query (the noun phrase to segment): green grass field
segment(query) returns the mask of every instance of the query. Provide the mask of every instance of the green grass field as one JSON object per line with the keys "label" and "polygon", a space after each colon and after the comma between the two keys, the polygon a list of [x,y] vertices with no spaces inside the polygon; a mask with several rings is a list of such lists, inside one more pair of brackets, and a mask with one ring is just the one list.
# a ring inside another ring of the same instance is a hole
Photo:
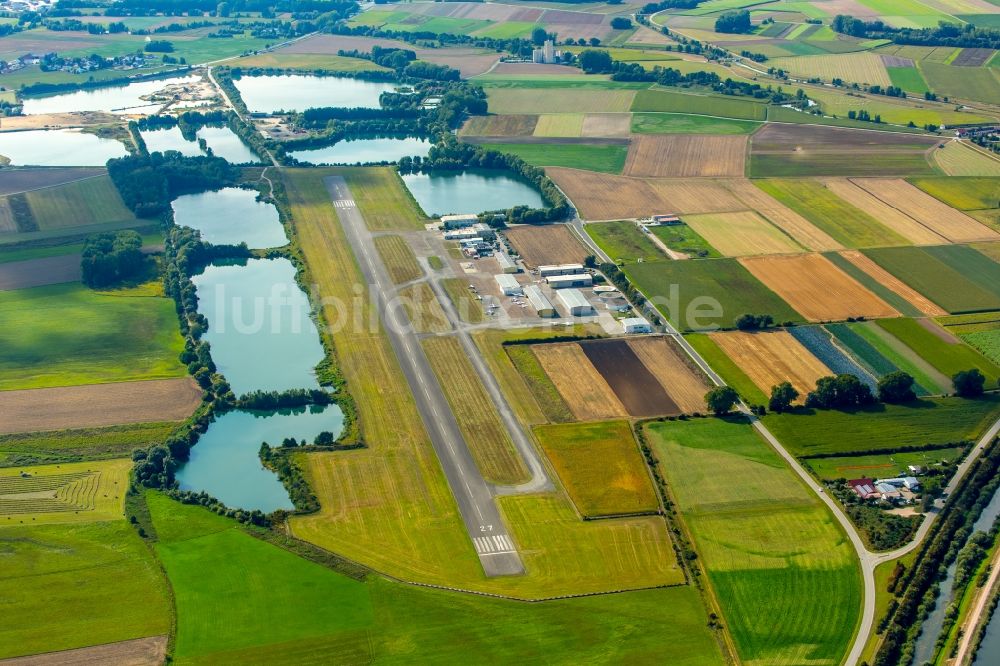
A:
{"label": "green grass field", "polygon": [[929,164],[924,153],[919,151],[907,152],[902,151],[879,153],[877,159],[865,159],[859,160],[856,152],[848,150],[842,152],[816,153],[810,151],[781,154],[751,152],[749,162],[750,176],[762,178],[773,177],[785,178],[805,176],[845,176],[860,177],[930,175],[937,173]]}
{"label": "green grass field", "polygon": [[371,231],[423,231],[426,220],[412,196],[403,184],[395,168],[391,167],[346,167],[336,172],[349,180],[351,190],[359,206],[363,208],[365,221]]}
{"label": "green grass field", "polygon": [[107,295],[115,292],[98,293],[78,284],[69,283],[0,293],[0,309],[4,314],[4,325],[0,330],[0,390],[62,386],[185,376],[186,368],[177,360],[183,346],[172,301],[161,297]]}
{"label": "green grass field", "polygon": [[690,114],[700,114],[718,117],[761,121],[765,119],[767,110],[765,105],[747,100],[723,96],[687,94],[659,89],[637,91],[631,107],[632,112],[660,112]]}
{"label": "green grass field", "polygon": [[950,377],[938,370],[913,349],[874,322],[847,324],[852,331],[864,340],[892,365],[914,377],[918,385],[926,389],[929,394],[942,395],[952,392],[952,383]]}
{"label": "green grass field", "polygon": [[702,330],[718,326],[731,327],[738,316],[745,313],[770,314],[777,322],[802,321],[801,317],[784,301],[755,278],[734,259],[714,259],[703,261],[664,261],[627,265],[626,272],[639,289],[655,304],[659,311],[682,330]]}
{"label": "green grass field", "polygon": [[1000,178],[958,177],[909,178],[912,184],[950,206],[962,210],[974,210],[1000,208]]}
{"label": "green grass field", "polygon": [[902,447],[940,446],[967,440],[975,440],[1000,414],[1000,396],[994,395],[974,400],[955,398],[934,398],[922,399],[910,405],[879,405],[868,409],[851,412],[831,410],[805,410],[794,413],[772,414],[765,417],[765,423],[788,450],[798,456],[887,451]]}
{"label": "green grass field", "polygon": [[639,229],[635,223],[628,221],[613,221],[609,222],[591,223],[584,226],[585,230],[601,249],[614,261],[623,261],[629,263],[663,260],[664,256],[661,250]]}
{"label": "green grass field", "polygon": [[991,104],[1000,104],[1000,73],[994,67],[958,67],[945,64],[924,61],[919,63],[919,67],[930,88],[940,96],[945,95],[951,97],[985,102]]}
{"label": "green grass field", "polygon": [[695,258],[717,258],[723,256],[694,230],[686,225],[677,225],[673,226],[661,225],[650,228],[653,234],[672,250],[685,253]]}
{"label": "green grass field", "polygon": [[855,632],[861,609],[861,582],[852,547],[824,506],[803,486],[775,452],[742,420],[706,419],[648,424],[647,437],[676,503],[692,533],[701,565],[705,568],[743,662],[775,664],[839,663]]}
{"label": "green grass field", "polygon": [[678,113],[634,113],[631,122],[631,132],[639,134],[671,134],[675,133],[690,134],[720,134],[724,135],[749,134],[756,130],[762,124],[758,122],[730,119],[724,119],[707,116]]}
{"label": "green grass field", "polygon": [[[900,370],[899,366],[879,350],[880,344],[869,342],[867,338],[859,333],[862,324],[835,323],[837,324],[828,324],[824,327],[834,336],[841,347],[847,352],[863,367],[877,377],[881,377],[892,372]],[[919,384],[914,389],[918,395],[926,395],[931,392]]]}
{"label": "green grass field", "polygon": [[541,426],[534,429],[534,433],[541,447],[555,468],[562,483],[579,512],[586,517],[591,517],[656,511],[659,503],[644,461],[627,422],[622,421]]}
{"label": "green grass field", "polygon": [[907,91],[922,94],[929,91],[927,84],[917,67],[911,66],[909,67],[888,67],[886,68],[893,85]]}
{"label": "green grass field", "polygon": [[879,320],[877,324],[908,346],[948,378],[960,371],[977,368],[987,377],[986,386],[995,387],[1000,376],[1000,367],[973,349],[960,342],[948,342],[929,330],[913,319],[896,319],[894,320]]}
{"label": "green grass field", "polygon": [[816,476],[824,480],[850,479],[865,476],[874,477],[886,477],[907,474],[906,466],[917,465],[928,467],[946,461],[952,464],[960,458],[964,449],[960,447],[944,447],[921,451],[889,453],[857,456],[814,458],[808,459],[807,464]]}
{"label": "green grass field", "polygon": [[817,182],[809,180],[784,180],[771,179],[754,181],[755,185],[807,219],[846,247],[856,248],[862,247],[909,245],[907,240],[880,223],[874,218],[844,201]]}
{"label": "green grass field", "polygon": [[169,633],[171,609],[166,582],[150,551],[125,521],[56,525],[20,525],[4,519],[0,532],[0,548],[4,574],[0,579],[0,596],[3,600],[4,620],[0,627],[0,659],[165,634]]}
{"label": "green grass field", "polygon": [[118,457],[129,457],[134,449],[147,448],[152,445],[162,443],[177,427],[177,423],[164,422],[160,423],[144,423],[95,428],[0,435],[0,467],[75,462],[86,460],[98,460]]}
{"label": "green grass field", "polygon": [[177,599],[178,627],[175,663],[240,663],[261,664],[288,661],[326,660],[335,652],[338,662],[451,663],[477,653],[501,661],[520,661],[543,652],[571,662],[595,659],[638,663],[665,658],[693,666],[712,666],[722,660],[696,589],[686,586],[530,604],[398,584],[374,575],[362,583],[247,535],[235,523],[196,507],[179,505],[159,495],[149,495],[150,508],[160,540],[156,547],[168,573]]}
{"label": "green grass field", "polygon": [[514,144],[502,143],[487,146],[503,152],[515,154],[533,166],[557,166],[576,168],[605,173],[620,174],[624,166],[627,154],[627,146],[584,144]]}
{"label": "green grass field", "polygon": [[[904,247],[868,249],[864,252],[877,263],[950,313],[975,312],[1000,308],[1000,297],[995,290],[1000,288],[1000,282],[994,287],[984,284],[984,280],[990,280],[1000,266],[974,250],[963,246],[943,246],[931,248]],[[987,271],[984,276],[973,272],[980,269]]]}

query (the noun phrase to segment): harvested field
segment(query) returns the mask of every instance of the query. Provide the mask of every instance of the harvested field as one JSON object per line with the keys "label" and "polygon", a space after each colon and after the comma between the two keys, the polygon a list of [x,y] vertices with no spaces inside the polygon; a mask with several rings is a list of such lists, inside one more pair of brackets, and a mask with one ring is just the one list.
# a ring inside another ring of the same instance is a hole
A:
{"label": "harvested field", "polygon": [[16,521],[26,521],[32,524],[53,523],[94,522],[119,519],[122,515],[129,474],[133,465],[130,457],[111,460],[82,462],[40,466],[0,468],[0,518],[6,526]]}
{"label": "harvested field", "polygon": [[900,280],[873,261],[867,256],[859,251],[848,250],[839,254],[872,277],[878,282],[901,297],[927,316],[943,316],[947,314],[945,310]]}
{"label": "harvested field", "polygon": [[460,131],[460,136],[485,136],[508,137],[531,136],[535,129],[538,119],[537,115],[491,115],[487,116],[471,116]]}
{"label": "harvested field", "polygon": [[628,339],[628,345],[645,366],[656,378],[683,413],[702,412],[705,407],[704,396],[710,387],[700,371],[692,367],[693,362],[679,349],[677,344],[672,338],[644,336]]}
{"label": "harvested field", "polygon": [[624,175],[642,177],[697,177],[740,176],[744,175],[747,137],[738,135],[721,136],[705,135],[640,135],[633,139],[625,166]]}
{"label": "harvested field", "polygon": [[615,340],[587,342],[579,344],[585,355],[605,380],[631,416],[640,417],[678,414],[680,411],[654,376],[631,349],[625,340]]}
{"label": "harvested field", "polygon": [[106,169],[102,168],[79,167],[81,168],[13,168],[0,171],[0,196],[63,184],[70,182],[104,174]]}
{"label": "harvested field", "polygon": [[494,113],[503,114],[585,113],[590,112],[623,112],[628,111],[636,90],[556,89],[488,88],[489,109]]}
{"label": "harvested field", "polygon": [[141,381],[66,387],[5,391],[0,391],[0,433],[30,432],[158,421],[178,421],[189,417],[201,401],[201,391],[190,377],[176,379]]}
{"label": "harvested field", "polygon": [[949,176],[973,177],[993,177],[1000,176],[1000,161],[990,154],[959,141],[950,141],[944,147],[934,150],[932,154],[933,161]]}
{"label": "harvested field", "polygon": [[916,245],[929,245],[945,243],[947,239],[896,208],[891,206],[848,179],[829,179],[824,181],[825,187],[851,205],[872,216],[884,225]]}
{"label": "harvested field", "polygon": [[402,304],[407,314],[408,319],[415,330],[419,333],[439,333],[449,331],[452,327],[446,315],[430,285],[425,282],[418,282],[401,290],[398,294],[398,299]]}
{"label": "harvested field", "polygon": [[167,645],[167,636],[155,636],[56,652],[52,652],[0,661],[3,666],[62,666],[66,664],[77,666],[103,666],[107,664],[118,666],[158,666],[164,662]]}
{"label": "harvested field", "polygon": [[744,258],[739,261],[757,278],[780,296],[807,320],[817,322],[843,320],[852,317],[881,318],[898,316],[898,312],[839,269],[823,256],[816,254]]}
{"label": "harvested field", "polygon": [[557,114],[547,114],[539,116],[533,135],[539,137],[581,137],[584,115],[577,113],[559,113]]}
{"label": "harvested field", "polygon": [[891,82],[882,60],[879,56],[868,52],[851,53],[784,58],[774,58],[769,64],[805,78],[817,77],[827,81],[837,78],[854,83],[863,83],[890,86]]}
{"label": "harvested field", "polygon": [[14,262],[0,263],[0,291],[14,290],[67,282],[73,282],[81,280],[81,258],[79,254],[69,254]]}
{"label": "harvested field", "polygon": [[520,255],[525,264],[530,268],[546,265],[570,263],[581,263],[589,253],[568,226],[560,224],[553,224],[544,226],[524,225],[515,226],[503,231],[513,247]]}
{"label": "harvested field", "polygon": [[618,138],[631,136],[631,114],[625,113],[589,113],[584,116],[582,127],[582,137],[601,138],[605,137]]}
{"label": "harvested field", "polygon": [[577,68],[565,65],[553,64],[501,62],[490,70],[490,75],[500,77],[525,75],[530,78],[541,75],[548,76],[554,75],[559,76],[585,76],[583,72]]}
{"label": "harvested field", "polygon": [[986,63],[994,53],[993,49],[987,48],[963,48],[950,64],[953,66],[972,67],[980,67]]}
{"label": "harvested field", "polygon": [[743,212],[691,215],[684,218],[685,223],[689,226],[725,256],[748,256],[762,254],[774,254],[799,252],[803,249],[789,237],[761,217],[753,211],[741,211]]}
{"label": "harvested field", "polygon": [[1000,240],[1000,234],[961,212],[950,207],[901,179],[853,179],[854,183],[887,204],[901,211],[952,242],[960,243],[978,241]]}
{"label": "harvested field", "polygon": [[844,246],[800,215],[752,184],[748,179],[726,181],[726,185],[730,192],[744,203],[745,207],[758,212],[804,247],[816,251],[838,250]]}
{"label": "harvested field", "polygon": [[583,421],[624,417],[628,415],[624,407],[608,384],[588,359],[580,345],[573,343],[567,344],[545,344],[532,346],[533,351],[547,374],[554,384],[576,418]]}
{"label": "harvested field", "polygon": [[399,235],[383,235],[374,238],[374,244],[394,283],[399,284],[413,280],[422,276],[423,272],[412,250],[406,241]]}
{"label": "harvested field", "polygon": [[818,378],[832,374],[830,369],[787,331],[752,333],[734,331],[710,335],[713,341],[736,362],[765,395],[769,395],[772,387],[788,380],[800,394],[800,401],[814,388]]}

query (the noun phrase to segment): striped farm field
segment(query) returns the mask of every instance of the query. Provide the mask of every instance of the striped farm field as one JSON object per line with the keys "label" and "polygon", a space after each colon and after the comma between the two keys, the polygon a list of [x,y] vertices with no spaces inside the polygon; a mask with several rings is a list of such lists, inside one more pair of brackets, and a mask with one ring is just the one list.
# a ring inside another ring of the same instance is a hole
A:
{"label": "striped farm field", "polygon": [[720,213],[685,216],[684,222],[692,228],[725,256],[748,256],[762,254],[775,254],[801,252],[803,248],[777,228],[752,210],[732,213]]}
{"label": "striped farm field", "polygon": [[869,386],[874,392],[877,388],[876,374],[872,373],[834,341],[832,334],[824,326],[797,326],[789,329],[790,334],[830,370],[832,375],[848,374],[853,375],[862,382]]}
{"label": "striped farm field", "polygon": [[772,387],[786,381],[790,382],[800,394],[800,399],[804,400],[806,394],[815,388],[818,379],[831,374],[831,370],[787,331],[780,331],[753,333],[731,331],[711,335],[713,341],[735,361],[765,395],[769,395]]}
{"label": "striped farm field", "polygon": [[592,517],[653,512],[658,509],[659,503],[643,458],[627,421],[609,421],[597,423],[552,425],[535,427],[534,434],[542,449],[553,465],[562,483],[578,511],[585,517]]}
{"label": "striped farm field", "polygon": [[531,136],[534,132],[539,116],[527,115],[489,115],[487,116],[471,116],[460,131],[460,136],[497,136],[501,137],[522,136]]}
{"label": "striped farm field", "polygon": [[847,651],[861,612],[861,581],[851,546],[823,505],[797,479],[778,456],[745,421],[710,418],[648,424],[645,432],[674,500],[691,533],[703,567],[743,663],[782,666],[807,663],[836,665]]}
{"label": "striped farm field", "polygon": [[749,120],[765,121],[767,109],[766,105],[745,99],[714,95],[687,94],[665,89],[640,90],[635,96],[631,108],[632,112],[652,112],[685,113]]}
{"label": "striped farm field", "polygon": [[904,342],[874,321],[849,324],[852,330],[874,348],[892,364],[914,377],[917,383],[931,394],[940,395],[949,393],[952,387],[950,377],[942,373]]}
{"label": "striped farm field", "polygon": [[950,141],[942,148],[937,149],[931,153],[933,161],[949,176],[967,176],[990,177],[1000,176],[1000,161],[989,154],[958,141]]}
{"label": "striped farm field", "polygon": [[[880,345],[874,345],[858,332],[859,324],[838,323],[836,324],[827,324],[824,328],[832,334],[840,347],[850,353],[851,357],[875,377],[881,377],[893,372],[899,371],[900,367],[879,350]],[[918,395],[928,395],[931,391],[919,385],[914,389]]]}
{"label": "striped farm field", "polygon": [[823,251],[841,249],[843,245],[799,214],[753,185],[749,179],[729,180],[726,185],[730,192],[744,203],[746,207],[759,213],[805,248],[816,251]]}
{"label": "striped farm field", "polygon": [[120,519],[123,515],[125,494],[132,460],[126,459],[69,463],[32,467],[0,468],[0,521],[6,524],[12,521],[26,521],[34,524],[80,522],[91,522]]}
{"label": "striped farm field", "polygon": [[987,313],[985,314],[960,316],[939,320],[945,326],[947,331],[958,336],[993,362],[1000,365],[1000,313]]}
{"label": "striped farm field", "polygon": [[1000,207],[1000,178],[943,177],[909,178],[909,182],[928,194],[938,199],[947,205],[960,210],[973,210],[990,209]]}
{"label": "striped farm field", "polygon": [[816,77],[828,81],[837,78],[852,83],[888,86],[892,83],[880,56],[867,52],[793,57],[787,58],[774,58],[768,61],[768,65],[785,70],[793,75],[808,78]]}
{"label": "striped farm field", "polygon": [[930,320],[898,319],[896,320],[880,320],[877,324],[909,347],[937,370],[947,377],[952,377],[955,373],[977,367],[986,377],[986,386],[994,387],[1000,377],[1000,367]]}
{"label": "striped farm field", "polygon": [[768,256],[743,258],[739,261],[757,278],[781,297],[807,320],[817,322],[842,320],[855,317],[877,318],[898,316],[898,312],[838,268],[822,255],[814,254],[797,255]]}
{"label": "striped farm field", "polygon": [[400,235],[384,235],[375,237],[374,244],[387,268],[390,276],[394,283],[398,284],[416,279],[422,276],[423,272],[410,246]]}
{"label": "striped farm field", "polygon": [[862,211],[911,243],[917,245],[933,245],[949,242],[946,238],[935,231],[925,226],[905,213],[890,205],[848,179],[827,179],[822,182],[826,188],[855,208]]}
{"label": "striped farm field", "polygon": [[620,90],[578,89],[550,89],[496,88],[491,87],[486,90],[491,112],[501,114],[536,114],[559,113],[614,112],[623,112],[629,110],[636,91],[627,89]]}
{"label": "striped farm field", "polygon": [[945,310],[887,271],[863,253],[858,251],[843,251],[838,254],[875,280],[880,284],[894,293],[917,309],[921,313],[928,316],[941,316],[947,314]]}
{"label": "striped farm field", "polygon": [[585,114],[579,113],[553,113],[540,115],[532,135],[539,137],[581,137]]}
{"label": "striped farm field", "polygon": [[709,388],[709,384],[703,373],[683,351],[672,337],[658,337],[644,336],[628,339],[628,345],[649,371],[653,374],[670,397],[685,414],[703,411],[705,407],[704,396]]}
{"label": "striped farm field", "polygon": [[853,179],[854,183],[882,201],[911,217],[935,232],[953,242],[960,243],[978,241],[1000,240],[1000,234],[965,214],[948,206],[901,179]]}
{"label": "striped farm field", "polygon": [[568,406],[578,420],[584,421],[623,417],[628,415],[625,408],[606,381],[590,362],[579,345],[574,343],[536,345],[532,349],[536,357]]}
{"label": "striped farm field", "polygon": [[697,177],[742,176],[745,168],[747,137],[738,135],[731,136],[665,134],[667,135],[639,135],[632,140],[624,171],[624,175],[639,177]]}

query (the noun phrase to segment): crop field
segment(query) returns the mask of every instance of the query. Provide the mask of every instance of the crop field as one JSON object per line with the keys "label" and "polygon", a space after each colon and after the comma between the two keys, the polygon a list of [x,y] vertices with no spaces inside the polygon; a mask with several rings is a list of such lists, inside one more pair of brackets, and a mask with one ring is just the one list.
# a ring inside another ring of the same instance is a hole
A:
{"label": "crop field", "polygon": [[945,237],[860,187],[853,181],[846,179],[828,179],[822,183],[830,192],[865,214],[865,219],[873,218],[893,232],[906,239],[907,244],[924,245],[942,244],[948,242]]}
{"label": "crop field", "polygon": [[901,179],[859,179],[854,181],[857,185],[887,204],[899,210],[952,242],[963,242],[1000,240],[1000,233],[992,230],[965,214],[948,206]]}
{"label": "crop field", "polygon": [[625,145],[536,143],[518,144],[503,143],[490,146],[502,152],[514,154],[534,166],[549,167],[568,167],[583,168],[591,171],[615,174],[621,173],[626,161],[628,149]]}
{"label": "crop field", "polygon": [[725,384],[735,389],[744,401],[750,404],[765,405],[768,401],[768,395],[761,391],[753,381],[715,342],[715,335],[699,333],[685,336],[687,340],[698,353],[720,376]]}
{"label": "crop field", "polygon": [[589,424],[548,425],[535,428],[534,433],[542,449],[555,468],[562,483],[579,512],[586,517],[592,517],[655,512],[660,506],[643,458],[628,423],[623,420]]}
{"label": "crop field", "polygon": [[[839,256],[867,275],[878,284],[890,291],[920,313],[929,316],[941,316],[947,314],[947,312],[917,291],[887,271],[862,252],[850,250],[840,252]],[[895,308],[900,309],[895,303],[891,303]]]}
{"label": "crop field", "polygon": [[961,338],[967,343],[976,349],[986,357],[996,364],[1000,364],[1000,323],[994,321],[990,328],[986,328],[961,334]]}
{"label": "crop field", "polygon": [[582,137],[595,137],[628,138],[631,132],[631,114],[625,113],[589,113],[584,115],[581,133]]}
{"label": "crop field", "polygon": [[[525,345],[513,345],[501,348],[515,372],[516,380],[507,376],[508,386],[519,381],[525,392],[529,394],[531,402],[538,415],[533,418],[526,418],[531,424],[569,422],[574,420],[574,416],[529,346]],[[525,396],[517,396],[516,401],[526,401]],[[507,393],[512,396],[516,394]]]}
{"label": "crop field", "polygon": [[910,348],[942,374],[949,378],[958,372],[972,368],[978,368],[986,377],[986,385],[992,387],[997,385],[997,381],[1000,377],[1000,367],[930,320],[899,319],[878,321],[877,325],[885,330]]}
{"label": "crop field", "polygon": [[[595,643],[609,659],[641,662],[662,657],[667,644],[670,656],[692,666],[712,666],[722,659],[696,589],[685,586],[531,604],[398,584],[376,576],[360,582],[243,533],[233,522],[223,520],[198,507],[169,504],[158,496],[150,505],[161,539],[158,548],[178,597],[177,661],[222,663],[251,658],[263,663],[276,660],[321,661],[335,653],[348,662],[387,661],[454,662],[473,652],[510,662],[541,649],[581,661],[593,656]],[[274,571],[277,578],[245,576],[245,571]],[[627,626],[612,619],[629,616]],[[278,608],[281,617],[275,618],[270,608]]]}
{"label": "crop field", "polygon": [[898,312],[838,268],[822,255],[809,254],[786,256],[767,256],[744,258],[740,261],[754,276],[780,296],[792,307],[808,320],[817,322],[842,320],[852,317],[876,318],[898,316]]}
{"label": "crop field", "polygon": [[766,117],[767,106],[744,99],[714,95],[685,94],[665,89],[651,89],[637,92],[631,107],[632,112],[646,112],[700,114],[712,116],[748,120],[764,121]]}
{"label": "crop field", "polygon": [[932,152],[932,159],[948,176],[980,176],[993,177],[1000,176],[1000,161],[983,152],[963,143],[956,141],[949,141],[945,146]]}
{"label": "crop field", "polygon": [[280,51],[273,51],[240,58],[228,64],[235,67],[252,68],[296,69],[308,71],[349,72],[387,71],[387,68],[365,59],[327,54],[309,54],[287,53]]}
{"label": "crop field", "polygon": [[849,204],[829,190],[822,183],[811,180],[787,180],[770,179],[753,181],[762,190],[806,218],[845,247],[862,247],[908,245],[904,237],[883,225],[873,217]]}
{"label": "crop field", "polygon": [[[837,664],[851,642],[861,609],[860,578],[852,548],[823,505],[798,481],[775,452],[742,420],[698,419],[690,421],[657,423],[646,426],[649,442],[660,463],[660,470],[693,536],[700,562],[717,597],[740,656],[745,663],[791,664],[812,663]],[[739,485],[729,482],[739,477]]]}
{"label": "crop field", "polygon": [[422,276],[423,272],[412,250],[408,244],[400,235],[384,235],[375,237],[374,244],[394,283],[399,284],[413,280]]}
{"label": "crop field", "polygon": [[833,410],[807,410],[794,413],[770,414],[764,419],[767,426],[791,453],[797,456],[810,456],[824,454],[870,453],[895,450],[899,448],[938,446],[977,439],[1000,414],[1000,398],[996,395],[977,399],[945,398],[925,398],[909,405],[878,405],[867,409],[848,412]]}
{"label": "crop field", "polygon": [[490,112],[500,114],[536,114],[559,113],[616,112],[624,112],[629,110],[636,90],[626,89],[548,89],[504,88],[486,87]]}
{"label": "crop field", "polygon": [[422,344],[432,368],[437,376],[480,471],[487,480],[499,484],[515,484],[528,479],[529,475],[520,456],[516,450],[491,401],[456,337],[432,337],[424,340]]}
{"label": "crop field", "polygon": [[663,259],[664,255],[657,245],[634,223],[629,221],[613,221],[592,223],[585,225],[584,229],[601,249],[614,261],[621,261],[632,263],[639,261],[654,261]]}
{"label": "crop field", "polygon": [[828,234],[814,225],[801,215],[786,206],[757,187],[749,179],[730,180],[726,184],[727,189],[743,203],[746,208],[757,212],[783,231],[802,246],[815,251],[839,249],[844,247]]}
{"label": "crop field", "polygon": [[998,265],[974,250],[964,246],[940,246],[933,248],[883,248],[866,250],[865,254],[886,270],[925,296],[951,314],[1000,309],[1000,296],[997,292],[996,271]]}
{"label": "crop field", "polygon": [[887,72],[893,85],[907,91],[921,94],[929,91],[927,84],[917,67],[913,66],[905,66],[901,67],[887,66]]}
{"label": "crop field", "polygon": [[631,124],[631,132],[638,134],[692,134],[735,135],[750,134],[760,127],[761,123],[757,122],[732,119],[724,119],[707,116],[678,113],[644,113],[632,113]]}
{"label": "crop field", "polygon": [[412,285],[400,291],[398,295],[410,322],[419,333],[440,333],[449,331],[452,327],[431,286],[423,281]]}
{"label": "crop field", "polygon": [[750,333],[731,331],[711,335],[713,341],[734,360],[738,359],[740,366],[762,392],[769,395],[772,387],[788,380],[800,394],[800,401],[804,399],[806,394],[815,388],[816,382],[819,378],[832,374],[831,370],[786,330],[761,333]]}
{"label": "crop field", "polygon": [[946,95],[953,98],[980,101],[992,104],[1000,103],[1000,88],[997,67],[956,67],[946,64],[923,61],[919,66],[930,88],[940,95]]}
{"label": "crop field", "polygon": [[507,137],[530,136],[534,133],[536,125],[539,120],[538,116],[528,115],[490,115],[486,116],[471,116],[460,131],[460,136],[486,136]]}
{"label": "crop field", "polygon": [[[654,299],[660,312],[683,331],[710,330],[718,326],[731,327],[738,316],[746,313],[769,314],[778,322],[801,321],[802,317],[793,310],[776,294],[763,284],[735,259],[711,259],[713,260],[674,262],[670,261],[642,263],[625,267],[628,276],[649,299]],[[703,296],[718,302],[718,308],[705,308]],[[676,290],[676,308],[671,296]]]}
{"label": "crop field", "polygon": [[585,356],[606,381],[625,408],[629,415],[639,417],[662,415],[674,415],[680,413],[678,407],[624,339],[581,342],[580,344]]}
{"label": "crop field", "polygon": [[884,328],[873,322],[848,324],[851,331],[861,338],[891,365],[913,376],[919,386],[926,390],[928,394],[941,395],[949,393],[952,389],[950,377],[940,372],[916,352]]}
{"label": "crop field", "polygon": [[549,265],[569,263],[581,263],[588,253],[584,247],[567,225],[556,224],[542,226],[524,225],[508,228],[504,234],[529,268],[536,268],[541,265]]}
{"label": "crop field", "polygon": [[0,195],[4,196],[29,190],[60,185],[74,181],[105,174],[105,168],[89,167],[46,167],[44,168],[22,168],[5,170],[0,177]]}
{"label": "crop field", "polygon": [[648,371],[654,375],[660,384],[683,413],[701,412],[705,409],[704,397],[709,388],[709,382],[702,372],[684,352],[673,338],[644,336],[628,339],[627,344],[645,366]]}
{"label": "crop field", "polygon": [[150,551],[137,535],[134,528],[121,519],[105,522],[56,525],[20,525],[4,518],[0,533],[0,549],[4,554],[4,576],[0,578],[0,593],[7,609],[0,635],[0,659],[167,634],[170,630],[171,607],[166,582]]}
{"label": "crop field", "polygon": [[185,376],[186,368],[177,360],[183,346],[172,301],[161,297],[133,296],[128,292],[95,292],[79,284],[68,283],[0,293],[0,309],[4,314],[4,326],[0,331],[0,390],[21,389]]}
{"label": "crop field", "polygon": [[532,350],[548,376],[576,418],[581,421],[599,420],[624,417],[629,414],[609,384],[588,359],[580,345],[574,343],[534,345]]}
{"label": "crop field", "polygon": [[961,458],[963,447],[944,447],[933,449],[910,452],[899,452],[857,456],[818,458],[810,458],[806,462],[816,476],[824,480],[852,479],[867,476],[874,478],[892,477],[906,470],[908,465],[929,466],[943,461],[954,462]]}
{"label": "crop field", "polygon": [[[923,103],[915,101],[853,91],[849,94],[824,88],[809,88],[807,92],[811,98],[818,102],[824,114],[842,119],[856,127],[871,126],[871,123],[849,120],[849,111],[867,111],[871,117],[879,116],[883,124],[878,125],[878,129],[887,129],[886,123],[896,124],[893,130],[902,130],[911,122],[919,128],[929,124],[949,126],[982,122],[988,122],[988,118],[968,111],[957,111],[953,105]],[[908,129],[912,132],[917,132],[912,128]]]}
{"label": "crop field", "polygon": [[584,118],[584,113],[553,113],[539,116],[533,134],[537,137],[581,137]]}
{"label": "crop field", "polygon": [[625,166],[624,175],[638,177],[665,177],[742,176],[744,172],[747,140],[744,136],[669,135],[640,135],[632,140]]}
{"label": "crop field", "polygon": [[767,65],[781,68],[795,76],[806,78],[816,77],[828,81],[839,78],[851,83],[874,84],[888,87],[892,83],[880,56],[867,52],[806,56],[786,58],[772,58]]}
{"label": "crop field", "polygon": [[122,518],[125,494],[132,465],[130,458],[105,461],[92,461],[32,467],[0,468],[0,524],[26,523],[35,524],[78,522],[95,522]]}
{"label": "crop field", "polygon": [[0,435],[0,467],[77,462],[130,456],[134,449],[145,448],[162,443],[177,427],[177,423],[165,422],[155,422],[130,425],[119,425],[100,428],[72,429],[41,432],[8,434]]}
{"label": "crop field", "polygon": [[692,228],[725,256],[747,256],[759,254],[768,254],[802,252],[803,248],[786,235],[755,212],[745,211],[743,212],[707,214],[686,216],[683,221]]}
{"label": "crop field", "polygon": [[833,336],[824,326],[798,326],[790,329],[790,334],[835,375],[842,374],[851,374],[870,387],[873,391],[877,389],[876,375],[868,371],[858,360],[854,358],[839,345],[835,343]]}
{"label": "crop field", "polygon": [[671,250],[685,254],[689,257],[710,258],[718,258],[722,255],[689,226],[685,225],[663,225],[652,227],[651,232]]}
{"label": "crop field", "polygon": [[909,179],[912,184],[951,207],[961,210],[971,210],[988,209],[1000,207],[1000,178],[979,178],[932,177]]}

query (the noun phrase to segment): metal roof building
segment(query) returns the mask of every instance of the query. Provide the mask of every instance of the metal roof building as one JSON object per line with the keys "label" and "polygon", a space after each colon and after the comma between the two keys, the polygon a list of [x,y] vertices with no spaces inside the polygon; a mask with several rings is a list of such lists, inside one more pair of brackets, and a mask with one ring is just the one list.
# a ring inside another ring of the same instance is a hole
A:
{"label": "metal roof building", "polygon": [[547,277],[557,275],[569,275],[584,272],[584,266],[581,264],[563,264],[559,265],[543,265],[538,267],[540,277]]}
{"label": "metal roof building", "polygon": [[559,289],[571,287],[590,287],[593,283],[593,279],[589,272],[569,275],[555,275],[544,278],[551,288],[555,289]]}
{"label": "metal roof building", "polygon": [[521,295],[523,291],[522,287],[514,276],[510,274],[502,273],[494,276],[496,281],[500,288],[503,294],[508,296]]}
{"label": "metal roof building", "polygon": [[521,272],[521,268],[516,263],[506,252],[500,250],[494,253],[500,269],[503,273],[517,273]]}
{"label": "metal roof building", "polygon": [[463,214],[459,215],[447,215],[441,216],[440,221],[442,222],[444,229],[448,230],[453,229],[470,226],[479,221],[478,215],[472,214]]}
{"label": "metal roof building", "polygon": [[570,315],[575,316],[586,316],[594,313],[594,308],[578,289],[564,289],[557,292],[559,299],[567,309]]}
{"label": "metal roof building", "polygon": [[644,318],[638,317],[621,318],[620,322],[626,334],[647,333],[652,332],[652,327]]}
{"label": "metal roof building", "polygon": [[542,293],[540,288],[536,285],[529,285],[522,289],[530,304],[536,311],[539,317],[556,317],[556,312],[554,307],[547,297]]}

